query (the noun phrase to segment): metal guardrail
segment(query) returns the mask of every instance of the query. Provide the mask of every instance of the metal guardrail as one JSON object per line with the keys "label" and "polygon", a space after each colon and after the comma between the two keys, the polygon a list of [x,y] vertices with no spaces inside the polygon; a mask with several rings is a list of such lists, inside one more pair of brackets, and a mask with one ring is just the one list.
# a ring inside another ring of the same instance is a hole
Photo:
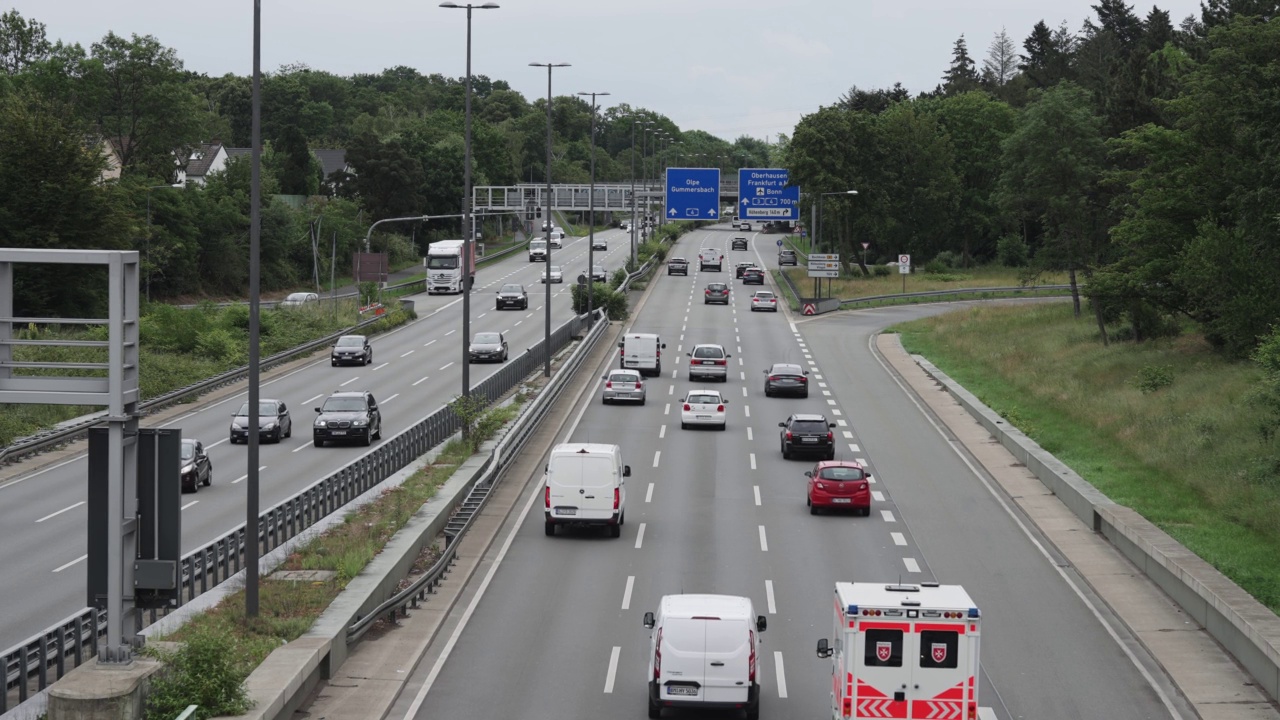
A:
{"label": "metal guardrail", "polygon": [[[0,450],[0,464],[70,440],[102,422],[105,411],[76,424],[39,433],[15,442]],[[139,404],[139,410],[144,412],[158,409],[190,395],[206,392],[226,384],[237,381],[248,374],[249,365],[240,367],[152,398]],[[340,336],[378,322],[381,318],[376,317],[367,319],[334,334],[279,352],[260,361],[260,368],[272,367],[300,355],[307,354],[332,343]]]}
{"label": "metal guardrail", "polygon": [[1018,293],[1047,291],[1052,292],[1070,291],[1071,285],[1030,285],[1026,286],[972,288],[960,288],[948,290],[929,291],[840,299],[841,306],[907,298],[935,298],[960,295],[968,295],[992,293]]}
{"label": "metal guardrail", "polygon": [[[466,520],[450,534],[446,533],[445,547],[440,557],[417,579],[349,626],[346,633],[346,642],[350,644],[358,641],[377,620],[383,617],[394,618],[397,613],[403,615],[434,591],[455,560],[459,541],[475,521],[512,457],[519,452],[562,392],[569,380],[610,324],[604,319],[602,310],[597,309],[595,322],[569,359],[563,364],[552,380],[494,448],[486,468],[460,504],[471,510]],[[540,354],[534,358],[541,364]]]}
{"label": "metal guardrail", "polygon": [[[512,456],[520,450],[590,351],[609,325],[602,309],[596,309],[597,318],[579,346],[544,390],[494,449],[486,469],[459,505],[469,507],[470,513],[462,525],[446,536],[446,546],[440,557],[420,577],[348,627],[346,637],[347,644],[358,641],[379,618],[386,617],[393,619],[397,613],[403,615],[433,592],[455,560],[458,541],[463,537],[487,502],[496,483]],[[649,272],[655,265],[657,258],[652,256],[645,264],[626,277],[618,289],[624,293],[633,281]]]}
{"label": "metal guardrail", "polygon": [[[461,428],[461,421],[447,404],[350,463],[262,513],[259,518],[259,549],[262,556],[391,476],[434,447],[445,441]],[[106,636],[106,612],[87,607],[75,615],[0,654],[4,685],[0,698],[0,713],[7,711],[10,691],[16,689],[20,703],[30,696],[33,681],[38,692],[50,685],[50,669],[55,670],[53,681],[63,676],[68,660],[73,660],[72,668],[96,654],[98,638]],[[218,539],[182,557],[179,568],[180,606],[241,571],[246,538],[243,524]],[[471,390],[491,401],[495,400],[543,365],[542,340]],[[552,352],[556,352],[576,337],[586,324],[585,316],[575,316],[551,333]]]}

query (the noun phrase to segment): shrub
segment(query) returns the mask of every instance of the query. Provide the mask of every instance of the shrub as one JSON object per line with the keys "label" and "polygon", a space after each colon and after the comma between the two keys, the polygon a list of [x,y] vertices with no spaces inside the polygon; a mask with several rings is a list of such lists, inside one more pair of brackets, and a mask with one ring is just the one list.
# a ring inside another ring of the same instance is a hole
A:
{"label": "shrub", "polygon": [[1169,386],[1173,383],[1173,377],[1172,368],[1168,366],[1159,366],[1149,365],[1141,368],[1135,381],[1135,385],[1143,394],[1148,394]]}
{"label": "shrub", "polygon": [[197,705],[198,709],[191,718],[199,720],[220,716],[243,714],[252,706],[243,684],[248,672],[233,662],[233,645],[229,638],[212,632],[197,632],[190,635],[185,643],[175,653],[150,647],[147,652],[163,661],[167,667],[153,677],[146,700],[145,720],[173,720],[189,705]]}
{"label": "shrub", "polygon": [[939,263],[946,269],[955,269],[960,267],[962,262],[961,256],[957,253],[953,251],[943,251],[938,253],[930,264]]}
{"label": "shrub", "polygon": [[924,270],[925,273],[931,275],[940,275],[944,274],[949,270],[949,266],[939,259],[935,258],[926,264]]}
{"label": "shrub", "polygon": [[[610,320],[623,320],[629,316],[629,308],[626,294],[604,284],[598,282],[594,283],[593,298],[596,307],[605,309],[607,316]],[[582,314],[586,313],[587,297],[585,286],[574,285],[571,291],[573,306],[576,313]]]}
{"label": "shrub", "polygon": [[[629,273],[626,267],[615,269],[612,274],[609,283],[609,288],[615,290],[620,287],[625,280]],[[630,262],[628,258],[628,264]]]}
{"label": "shrub", "polygon": [[248,362],[247,345],[239,334],[225,328],[213,328],[198,334],[196,342],[196,354],[230,367],[242,366]]}
{"label": "shrub", "polygon": [[894,269],[886,265],[877,264],[877,265],[870,266],[872,273],[875,277],[886,277],[891,275],[894,271]]}
{"label": "shrub", "polygon": [[1259,421],[1259,433],[1265,441],[1272,441],[1280,431],[1280,327],[1273,326],[1270,334],[1264,337],[1252,356],[1253,361],[1263,369],[1264,376],[1250,398],[1251,403],[1261,407],[1264,411]]}
{"label": "shrub", "polygon": [[997,242],[997,256],[999,263],[1006,267],[1023,267],[1028,265],[1030,258],[1030,252],[1027,245],[1019,235],[1006,235]]}

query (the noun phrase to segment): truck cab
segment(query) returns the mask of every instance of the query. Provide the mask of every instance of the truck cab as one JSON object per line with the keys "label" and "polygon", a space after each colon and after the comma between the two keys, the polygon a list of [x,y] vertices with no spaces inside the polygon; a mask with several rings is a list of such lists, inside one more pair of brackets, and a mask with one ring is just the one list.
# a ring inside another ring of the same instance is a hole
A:
{"label": "truck cab", "polygon": [[463,240],[439,240],[428,246],[426,287],[428,294],[464,292],[474,281],[475,265],[475,243],[467,243]]}
{"label": "truck cab", "polygon": [[975,720],[985,716],[978,707],[979,648],[981,612],[961,586],[926,582],[919,585],[836,582],[834,595],[833,638],[818,640],[817,657],[831,660],[830,717],[834,720],[869,717],[901,719],[942,717]]}

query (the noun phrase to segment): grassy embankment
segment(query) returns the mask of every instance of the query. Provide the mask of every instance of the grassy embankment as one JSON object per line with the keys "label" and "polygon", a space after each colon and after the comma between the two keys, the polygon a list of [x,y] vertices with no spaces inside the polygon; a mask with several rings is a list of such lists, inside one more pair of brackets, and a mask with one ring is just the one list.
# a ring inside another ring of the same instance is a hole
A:
{"label": "grassy embankment", "polygon": [[1253,363],[1226,360],[1190,329],[1183,336],[1135,344],[1128,342],[1102,347],[1092,317],[1072,318],[1069,302],[1015,307],[976,307],[896,326],[908,351],[925,356],[1117,503],[1131,507],[1225,574],[1272,610],[1280,610],[1280,477],[1277,450],[1259,432],[1263,410],[1249,402],[1263,374]]}

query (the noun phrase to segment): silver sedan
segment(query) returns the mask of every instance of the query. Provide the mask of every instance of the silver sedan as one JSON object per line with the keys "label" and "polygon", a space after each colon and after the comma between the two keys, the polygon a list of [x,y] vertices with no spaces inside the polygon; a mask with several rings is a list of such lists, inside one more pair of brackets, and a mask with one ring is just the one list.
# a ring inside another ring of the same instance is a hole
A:
{"label": "silver sedan", "polygon": [[635,370],[617,369],[602,377],[605,382],[602,391],[602,404],[608,404],[621,401],[634,402],[644,405],[646,401],[646,388],[639,372]]}

